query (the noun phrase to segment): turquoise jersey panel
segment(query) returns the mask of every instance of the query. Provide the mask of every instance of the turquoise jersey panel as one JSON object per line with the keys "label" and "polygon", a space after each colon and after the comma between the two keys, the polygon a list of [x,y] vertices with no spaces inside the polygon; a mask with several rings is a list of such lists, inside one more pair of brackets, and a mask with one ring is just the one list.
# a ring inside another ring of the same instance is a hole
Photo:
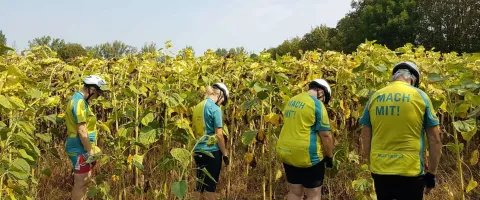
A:
{"label": "turquoise jersey panel", "polygon": [[[223,127],[222,118],[222,113],[221,108],[217,105],[216,105],[212,99],[209,98],[208,97],[204,106],[204,125],[206,130],[206,134],[209,136],[214,136],[215,134],[215,129],[217,128],[221,128]],[[211,152],[220,150],[220,149],[217,142],[216,144],[209,146],[207,145],[208,137],[206,137],[200,141],[195,148],[194,151],[198,152],[200,151]]]}

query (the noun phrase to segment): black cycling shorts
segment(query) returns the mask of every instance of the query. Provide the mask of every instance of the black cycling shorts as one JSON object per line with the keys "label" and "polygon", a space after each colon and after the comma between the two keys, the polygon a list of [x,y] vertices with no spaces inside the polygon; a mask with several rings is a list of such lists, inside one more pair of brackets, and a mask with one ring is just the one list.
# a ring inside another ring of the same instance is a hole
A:
{"label": "black cycling shorts", "polygon": [[[216,182],[218,182],[221,168],[222,164],[222,155],[221,151],[215,151],[210,153],[215,157],[213,158],[203,153],[195,152],[194,159],[196,164],[196,168],[197,178],[201,181],[197,181],[195,191],[203,192],[207,191],[208,192],[216,192]],[[216,180],[214,181],[203,172],[201,168],[206,168],[207,172]]]}
{"label": "black cycling shorts", "polygon": [[399,200],[422,200],[425,184],[423,177],[424,176],[410,177],[394,175],[380,175],[371,173],[374,180],[374,185],[378,200],[390,200],[394,199]]}
{"label": "black cycling shorts", "polygon": [[322,186],[324,178],[325,168],[325,163],[322,161],[317,164],[311,167],[307,168],[301,168],[293,166],[283,163],[287,180],[288,183],[293,184],[299,184],[303,185],[304,188],[314,188]]}

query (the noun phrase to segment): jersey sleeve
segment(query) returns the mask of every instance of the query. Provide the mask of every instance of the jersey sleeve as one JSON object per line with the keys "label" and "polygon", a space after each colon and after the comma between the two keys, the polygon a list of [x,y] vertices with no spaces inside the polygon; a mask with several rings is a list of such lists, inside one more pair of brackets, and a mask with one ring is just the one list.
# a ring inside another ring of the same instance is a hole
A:
{"label": "jersey sleeve", "polygon": [[82,100],[77,100],[73,102],[72,109],[72,113],[74,117],[74,120],[75,124],[85,123],[87,118],[87,110],[85,102]]}
{"label": "jersey sleeve", "polygon": [[359,122],[363,125],[371,128],[372,127],[370,119],[370,115],[369,110],[370,106],[371,98],[370,98],[364,110],[361,118]]}
{"label": "jersey sleeve", "polygon": [[325,107],[321,104],[316,103],[315,114],[315,131],[330,131],[331,129],[329,122],[328,114]]}
{"label": "jersey sleeve", "polygon": [[222,114],[221,109],[217,108],[219,109],[214,109],[213,113],[211,114],[213,114],[214,124],[214,128],[222,128],[223,126],[222,118]]}
{"label": "jersey sleeve", "polygon": [[433,105],[429,97],[425,94],[423,96],[425,99],[426,106],[425,110],[424,119],[424,127],[431,127],[439,125],[439,120],[433,107]]}

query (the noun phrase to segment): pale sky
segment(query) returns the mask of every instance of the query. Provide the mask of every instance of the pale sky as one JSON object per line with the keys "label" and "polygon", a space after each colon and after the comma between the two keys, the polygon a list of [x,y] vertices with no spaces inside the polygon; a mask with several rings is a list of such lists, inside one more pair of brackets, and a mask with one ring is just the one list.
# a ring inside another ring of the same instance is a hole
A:
{"label": "pale sky", "polygon": [[330,27],[335,27],[338,21],[350,10],[350,0],[202,0],[178,0],[174,1],[148,0],[49,0],[0,0],[0,28],[7,37],[7,45],[14,46],[20,51],[28,46],[28,40],[46,35],[63,39],[67,42],[78,43],[88,46],[119,40],[138,49],[146,43],[155,42],[158,47],[163,47],[166,40],[171,40],[175,51],[179,50],[188,45],[193,47],[197,55],[201,54],[208,49],[243,47],[248,51],[257,53],[265,48],[274,47],[280,44],[285,40],[297,36],[302,36],[316,26],[324,24]]}

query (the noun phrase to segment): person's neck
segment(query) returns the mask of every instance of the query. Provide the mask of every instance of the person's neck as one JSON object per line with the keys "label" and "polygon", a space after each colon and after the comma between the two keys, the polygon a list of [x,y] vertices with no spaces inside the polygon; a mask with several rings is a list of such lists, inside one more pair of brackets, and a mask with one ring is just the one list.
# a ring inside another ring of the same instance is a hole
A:
{"label": "person's neck", "polygon": [[217,97],[213,95],[208,95],[210,96],[206,96],[211,99],[215,102],[216,102],[218,98]]}
{"label": "person's neck", "polygon": [[400,77],[395,80],[393,81],[397,81],[404,82],[410,84],[411,84],[409,80],[402,77]]}
{"label": "person's neck", "polygon": [[85,89],[83,89],[79,91],[83,96],[85,100],[87,99],[88,95],[89,95],[87,90]]}
{"label": "person's neck", "polygon": [[317,91],[312,89],[307,91],[310,95],[315,97],[316,99],[317,97]]}

